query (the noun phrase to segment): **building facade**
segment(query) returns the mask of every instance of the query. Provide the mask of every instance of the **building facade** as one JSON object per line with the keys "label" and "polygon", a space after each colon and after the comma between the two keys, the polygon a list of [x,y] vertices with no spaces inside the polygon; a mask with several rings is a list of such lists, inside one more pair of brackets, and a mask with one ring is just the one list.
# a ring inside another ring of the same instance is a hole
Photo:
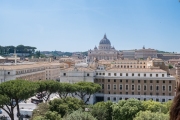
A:
{"label": "building facade", "polygon": [[[91,101],[89,101],[89,104],[92,104],[96,102],[103,101],[112,100],[110,101],[116,102],[122,99],[136,98],[140,100],[147,100],[151,99],[156,101],[165,102],[173,99],[175,94],[176,78],[172,76],[170,76],[166,70],[160,69],[160,66],[158,67],[152,65],[158,65],[153,63],[155,63],[162,62],[160,61],[154,61],[150,60],[150,64],[149,61],[141,60],[142,61],[132,60],[127,61],[123,60],[125,61],[116,61],[116,63],[111,63],[110,67],[106,67],[103,65],[98,65],[93,69],[89,67],[68,68],[61,70],[60,77],[60,81],[63,82],[76,83],[74,82],[84,81],[93,82],[101,85],[102,89],[91,97]],[[123,64],[123,67],[118,67],[117,68],[118,64]],[[131,64],[137,66],[135,67],[131,67],[130,68]],[[139,67],[137,67],[138,64]]]}
{"label": "building facade", "polygon": [[88,61],[91,62],[92,62],[96,59],[97,60],[104,60],[102,59],[107,60],[117,60],[119,55],[119,51],[117,51],[112,45],[111,47],[111,42],[107,39],[106,35],[106,33],[101,41],[100,41],[98,49],[95,45],[95,47],[92,51],[91,48],[88,52],[88,59],[89,57]]}

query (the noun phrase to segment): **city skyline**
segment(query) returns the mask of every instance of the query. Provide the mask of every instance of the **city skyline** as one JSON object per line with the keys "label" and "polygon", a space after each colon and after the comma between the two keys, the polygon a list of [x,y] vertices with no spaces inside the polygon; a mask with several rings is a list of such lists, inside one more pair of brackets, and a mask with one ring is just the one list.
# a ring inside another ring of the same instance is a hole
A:
{"label": "city skyline", "polygon": [[59,1],[43,1],[41,0],[37,1],[33,0],[31,1],[0,1],[0,40],[2,46],[13,45],[15,46],[20,44],[34,46],[39,50],[44,51],[67,51],[71,52],[80,51],[86,51],[95,47],[98,46],[105,33],[113,46],[118,50],[140,49],[143,47],[172,52],[180,52],[178,44],[180,36],[179,31],[180,25],[179,21],[180,17],[180,4],[178,0],[171,1],[167,0],[160,0],[158,1],[154,0],[148,1],[138,0],[134,1],[130,0],[117,0],[113,1],[103,0],[96,1],[78,0],[74,3],[72,0],[66,1],[61,0]]}

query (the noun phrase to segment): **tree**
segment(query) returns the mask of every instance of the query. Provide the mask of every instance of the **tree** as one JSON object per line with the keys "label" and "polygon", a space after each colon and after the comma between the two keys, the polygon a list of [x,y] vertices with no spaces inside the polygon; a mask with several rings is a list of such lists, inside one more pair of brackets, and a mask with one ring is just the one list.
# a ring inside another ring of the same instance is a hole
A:
{"label": "tree", "polygon": [[112,110],[113,112],[112,108],[112,104],[114,104],[110,101],[106,101],[108,102],[99,102],[94,105],[93,106],[90,110],[91,114],[96,118],[99,120],[112,120]]}
{"label": "tree", "polygon": [[139,111],[134,119],[135,120],[169,120],[169,115],[167,114],[157,112],[145,111],[140,111],[140,113]]}
{"label": "tree", "polygon": [[[76,90],[78,91],[75,92],[77,96],[78,96],[82,99],[80,100],[83,100],[86,105],[87,101],[88,102],[92,94],[93,94],[97,92],[101,89],[101,86],[98,84],[90,82],[86,82],[82,81],[82,82],[75,83],[77,89]],[[84,101],[86,95],[87,96],[88,96],[86,100]]]}
{"label": "tree", "polygon": [[[39,86],[38,91],[40,94],[40,99],[43,99],[47,102],[48,101],[50,96],[52,93],[56,93],[59,87],[59,82],[52,80],[46,80],[42,81],[38,81],[37,83]],[[45,95],[46,96],[43,95],[44,93]]]}
{"label": "tree", "polygon": [[169,65],[169,69],[172,69],[173,67],[170,63]]}
{"label": "tree", "polygon": [[19,102],[23,100],[25,100],[32,96],[36,93],[38,86],[32,82],[23,80],[11,80],[0,84],[0,94],[4,96],[4,98],[8,100],[8,103],[4,103],[5,107],[2,104],[1,108],[4,109],[8,108],[6,109],[8,110],[5,110],[10,117],[14,119],[13,112],[14,107],[17,106],[17,115],[20,116],[19,106]]}
{"label": "tree", "polygon": [[33,110],[33,112],[31,120],[32,120],[36,119],[34,118],[39,119],[38,116],[45,116],[46,112],[50,111],[49,110],[49,105],[46,103],[41,103],[39,104],[38,104],[37,108]]}
{"label": "tree", "polygon": [[146,101],[143,101],[142,104],[145,110],[147,110],[153,112],[159,112],[166,113],[170,110],[169,109],[166,105],[159,102],[153,101],[154,100],[150,100]]}
{"label": "tree", "polygon": [[74,93],[76,90],[76,86],[74,84],[66,83],[59,83],[59,86],[57,92],[58,93],[60,98],[63,99],[61,98],[65,98],[69,95],[67,94]]}
{"label": "tree", "polygon": [[37,116],[32,120],[62,120],[61,117],[57,112],[53,111],[54,112],[50,111],[47,111],[44,116],[40,115],[42,116]]}
{"label": "tree", "polygon": [[142,102],[136,99],[130,99],[126,100],[122,100],[117,103],[118,104],[114,104],[112,105],[113,111],[113,119],[118,120],[133,120],[133,119],[138,112],[142,110],[143,110]]}
{"label": "tree", "polygon": [[76,111],[75,111],[72,113],[66,116],[65,117],[63,120],[97,120],[97,119],[93,117],[90,113],[86,112],[82,112],[84,111],[81,109]]}
{"label": "tree", "polygon": [[62,117],[66,114],[75,110],[79,110],[78,109],[83,107],[84,103],[83,105],[83,101],[72,97],[67,97],[64,101],[64,97],[63,99],[55,99],[49,102],[49,107],[50,111],[55,111],[59,113]]}

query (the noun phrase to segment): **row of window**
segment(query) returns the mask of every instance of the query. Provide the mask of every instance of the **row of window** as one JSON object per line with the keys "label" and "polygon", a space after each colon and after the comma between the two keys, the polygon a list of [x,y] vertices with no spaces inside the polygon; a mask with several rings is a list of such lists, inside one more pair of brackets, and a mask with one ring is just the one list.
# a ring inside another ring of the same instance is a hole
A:
{"label": "row of window", "polygon": [[[159,98],[155,98],[155,101],[159,102],[167,102],[166,101],[165,97],[164,99],[163,97],[162,101],[160,101],[160,99]],[[107,97],[107,100],[111,100],[116,101],[118,100],[116,97],[113,97],[112,99],[109,97]],[[120,97],[119,96],[119,100],[121,100],[124,98]],[[148,100],[146,99],[148,98],[143,98],[144,101]],[[136,99],[140,100],[142,99],[138,98]],[[125,98],[126,101],[128,98]],[[171,100],[170,98],[169,100]],[[153,101],[153,98],[152,99]]]}
{"label": "row of window", "polygon": [[[130,74],[126,73],[125,77],[126,76],[131,76]],[[140,73],[137,74],[139,78],[141,75]],[[108,73],[108,76],[111,76],[111,73]],[[114,73],[114,76],[117,76],[117,73]],[[147,75],[145,73],[143,77],[146,77]],[[121,74],[120,72],[120,76],[123,76],[122,72]],[[132,75],[133,76],[135,76],[135,74],[133,72]],[[156,74],[156,78],[157,77],[160,75]],[[164,75],[163,73],[161,77],[164,77]],[[150,74],[150,77],[152,77],[152,74]],[[96,75],[97,75],[97,74],[96,73]]]}
{"label": "row of window", "polygon": [[[155,82],[156,83],[160,83],[160,81],[158,80],[138,80],[137,79],[138,83],[145,82],[143,83],[148,83],[148,82],[149,81],[149,83],[154,83]],[[118,80],[121,84],[124,80],[120,79],[120,80],[115,79],[111,80],[113,79],[109,80],[111,79],[106,80],[109,82],[113,81],[114,82],[118,82]],[[135,80],[125,80],[127,84],[128,83],[131,82],[131,83],[135,83]],[[96,78],[95,82],[104,82],[104,79],[101,80],[100,78],[99,80],[97,79]],[[166,83],[168,82],[170,84],[173,82],[171,80],[167,81],[164,80],[161,82]]]}
{"label": "row of window", "polygon": [[120,68],[146,68],[146,66],[135,66],[133,67],[132,65],[130,66],[123,65],[125,66],[121,65],[122,66],[117,65],[116,67],[116,65],[113,67]]}
{"label": "row of window", "polygon": [[[165,93],[160,94],[158,93],[153,94],[152,92],[148,93],[145,92],[143,93],[138,92],[137,94],[133,92],[125,92],[125,95],[152,95],[150,96],[154,95],[158,96],[161,95],[165,96]],[[108,91],[108,94],[118,94],[122,95],[124,93],[120,92],[119,93],[117,92],[112,92]],[[173,94],[169,93],[167,94],[170,96]],[[99,93],[101,93],[100,91]],[[102,91],[102,93],[103,93],[103,92]]]}
{"label": "row of window", "polygon": [[[156,89],[156,91],[163,90],[161,91],[166,91],[166,86],[164,85],[163,84],[161,89],[159,85],[156,85],[155,91]],[[137,90],[145,90],[146,92],[147,88],[148,90],[147,85],[143,85],[143,89],[141,89],[141,85],[137,85]],[[113,84],[113,90],[117,90],[118,89],[116,84]],[[121,83],[119,86],[119,90],[124,90],[123,87],[123,86]],[[168,91],[172,91],[172,86],[170,85],[168,85]],[[149,91],[150,89],[151,91],[154,90],[153,87],[153,85],[150,85],[149,87]],[[111,89],[111,85],[109,83],[107,86],[108,91],[109,90]],[[125,90],[129,90],[129,85],[125,85]],[[135,85],[131,85],[131,90],[135,90]],[[104,84],[102,84],[102,89],[104,89]]]}

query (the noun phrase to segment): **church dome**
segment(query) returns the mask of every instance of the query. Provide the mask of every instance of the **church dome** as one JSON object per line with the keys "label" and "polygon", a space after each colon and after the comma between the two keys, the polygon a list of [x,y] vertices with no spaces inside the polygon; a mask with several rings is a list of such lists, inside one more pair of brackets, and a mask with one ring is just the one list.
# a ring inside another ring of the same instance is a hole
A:
{"label": "church dome", "polygon": [[105,34],[103,39],[101,40],[99,44],[107,44],[111,45],[110,41],[107,39],[106,34]]}

